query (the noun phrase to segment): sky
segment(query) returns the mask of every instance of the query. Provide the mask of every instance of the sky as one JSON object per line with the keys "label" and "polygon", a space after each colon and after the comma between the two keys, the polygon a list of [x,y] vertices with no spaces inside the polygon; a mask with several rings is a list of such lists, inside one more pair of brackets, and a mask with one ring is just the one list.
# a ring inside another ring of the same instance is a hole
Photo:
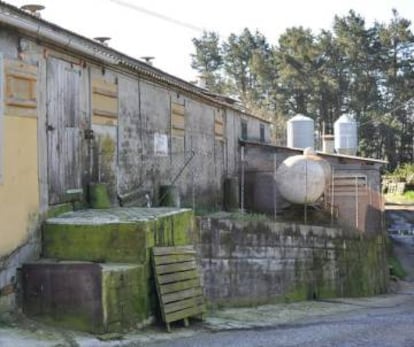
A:
{"label": "sky", "polygon": [[185,0],[24,0],[5,0],[9,3],[18,7],[28,3],[42,4],[46,7],[42,12],[42,18],[87,37],[107,36],[112,38],[108,45],[135,58],[146,56],[155,56],[153,63],[158,68],[188,81],[194,81],[198,73],[191,69],[191,53],[195,52],[191,39],[202,35],[202,30],[215,31],[225,40],[231,32],[238,34],[246,27],[253,31],[258,30],[265,35],[271,44],[276,44],[279,36],[288,28],[294,26],[301,26],[312,29],[315,33],[322,29],[331,29],[335,15],[346,15],[350,9],[363,16],[368,25],[374,22],[389,22],[393,8],[397,9],[401,16],[414,21],[414,0],[276,0],[256,0],[252,1],[234,0],[211,0],[205,1]]}

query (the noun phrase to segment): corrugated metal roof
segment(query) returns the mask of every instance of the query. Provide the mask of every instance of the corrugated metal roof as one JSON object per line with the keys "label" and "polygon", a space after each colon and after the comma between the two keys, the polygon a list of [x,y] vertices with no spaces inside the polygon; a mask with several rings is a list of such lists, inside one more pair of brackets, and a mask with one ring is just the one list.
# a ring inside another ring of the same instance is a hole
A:
{"label": "corrugated metal roof", "polygon": [[[383,164],[388,164],[388,161],[372,158],[370,158],[355,156],[341,154],[331,153],[327,153],[320,151],[315,151],[318,155],[331,157],[348,159],[361,161],[368,162]],[[304,150],[303,149],[283,146],[276,145],[272,144],[268,144],[260,142],[248,140],[240,140],[240,143],[250,145],[265,146],[283,150],[287,150],[295,152],[302,154]]]}
{"label": "corrugated metal roof", "polygon": [[[21,18],[27,21],[46,27],[51,30],[60,34],[68,36],[71,41],[77,41],[77,43],[116,62],[116,66],[122,67],[135,72],[145,78],[170,86],[177,88],[181,90],[195,95],[216,105],[225,107],[258,119],[269,124],[270,122],[262,118],[249,113],[240,106],[235,105],[234,102],[226,102],[224,97],[218,98],[212,93],[196,86],[184,80],[169,74],[157,68],[138,60],[107,46],[103,46],[102,44],[59,26],[42,18],[36,17],[10,4],[0,1],[0,13],[6,14],[10,16]],[[58,45],[58,41],[53,43]],[[61,47],[66,49],[68,47]]]}

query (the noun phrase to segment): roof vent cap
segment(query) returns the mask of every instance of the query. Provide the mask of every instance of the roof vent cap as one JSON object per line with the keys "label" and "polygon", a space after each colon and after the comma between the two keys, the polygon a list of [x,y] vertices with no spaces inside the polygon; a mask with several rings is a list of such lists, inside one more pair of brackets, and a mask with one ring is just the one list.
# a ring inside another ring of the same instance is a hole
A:
{"label": "roof vent cap", "polygon": [[139,57],[143,60],[144,60],[144,62],[150,65],[153,65],[153,60],[156,58],[153,56],[141,56],[143,57]]}
{"label": "roof vent cap", "polygon": [[95,37],[94,40],[98,41],[100,43],[105,46],[108,46],[108,42],[107,41],[111,40],[111,37],[102,36],[100,37]]}
{"label": "roof vent cap", "polygon": [[44,10],[45,8],[45,6],[38,4],[27,4],[22,6],[21,5],[21,9],[38,18],[42,17],[41,16],[40,11]]}

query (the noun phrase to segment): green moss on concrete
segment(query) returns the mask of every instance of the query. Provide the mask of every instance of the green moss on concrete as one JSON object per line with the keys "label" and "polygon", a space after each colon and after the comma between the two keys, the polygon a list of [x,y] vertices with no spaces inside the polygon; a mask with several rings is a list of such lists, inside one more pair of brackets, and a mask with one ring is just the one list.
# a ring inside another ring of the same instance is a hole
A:
{"label": "green moss on concrete", "polygon": [[187,211],[182,213],[174,215],[173,218],[174,246],[187,245],[192,243],[192,231],[194,227],[194,216],[192,211]]}
{"label": "green moss on concrete", "polygon": [[145,240],[148,229],[152,229],[153,221],[124,224],[81,225],[71,224],[58,224],[48,223],[44,226],[43,233],[43,253],[45,257],[54,258],[64,260],[78,260],[100,262],[144,263],[146,259],[146,254],[145,250],[146,240]]}
{"label": "green moss on concrete", "polygon": [[192,240],[193,220],[194,217],[192,211],[184,211],[182,212],[165,216],[161,216],[154,224],[151,232],[147,236],[147,247],[150,248],[154,246],[178,246],[192,244]]}
{"label": "green moss on concrete", "polygon": [[80,311],[78,312],[73,312],[71,313],[63,312],[59,315],[49,316],[41,316],[33,317],[39,320],[48,325],[69,329],[89,332],[91,333],[100,334],[104,333],[104,327],[98,322],[93,322],[96,324],[92,324],[90,316],[84,314],[84,313]]}
{"label": "green moss on concrete", "polygon": [[153,246],[175,246],[191,244],[191,235],[193,224],[193,215],[191,211],[184,211],[179,213],[169,214],[145,221],[129,222],[129,223],[121,221],[112,223],[77,224],[76,219],[67,224],[59,220],[46,222],[43,229],[43,252],[45,257],[55,258],[65,260],[78,260],[100,262],[144,263],[149,260],[150,250]]}
{"label": "green moss on concrete", "polygon": [[61,204],[53,206],[50,206],[47,212],[47,218],[51,218],[56,217],[64,213],[68,212],[73,211],[73,205],[70,203],[64,203],[66,204]]}
{"label": "green moss on concrete", "polygon": [[400,279],[404,279],[407,275],[406,271],[404,269],[398,259],[398,258],[392,255],[390,257],[389,255],[388,261],[390,268],[390,275],[393,276],[394,276]]}
{"label": "green moss on concrete", "polygon": [[[388,283],[387,266],[385,257],[387,244],[384,239],[383,235],[365,235],[355,231],[348,230],[300,225],[259,220],[244,221],[231,218],[226,215],[208,216],[209,220],[204,223],[201,217],[198,224],[202,229],[200,233],[200,242],[205,250],[204,259],[215,258],[215,253],[208,253],[208,249],[220,247],[228,260],[233,259],[233,250],[240,246],[241,250],[247,247],[252,248],[252,253],[257,246],[257,254],[262,254],[264,247],[277,248],[271,254],[280,254],[281,266],[281,275],[276,277],[266,273],[266,257],[259,256],[258,262],[262,262],[263,276],[268,276],[270,281],[280,281],[278,286],[274,283],[269,283],[269,287],[281,287],[278,293],[266,292],[266,283],[263,279],[263,288],[257,291],[266,295],[254,294],[254,298],[248,297],[235,297],[240,293],[237,289],[241,275],[237,271],[243,271],[244,266],[233,267],[229,261],[229,287],[230,295],[226,298],[214,297],[212,305],[217,304],[228,306],[239,306],[263,303],[272,303],[279,301],[296,301],[314,299],[331,298],[341,296],[350,297],[376,295],[387,291]],[[284,260],[294,259],[294,266],[284,266]],[[248,266],[249,252],[246,252],[246,266]],[[239,252],[236,257],[240,261],[242,256]],[[218,291],[213,282],[212,287]]]}
{"label": "green moss on concrete", "polygon": [[308,300],[312,298],[310,294],[312,290],[307,284],[296,284],[298,285],[292,287],[286,292],[281,296],[284,302],[291,302]]}
{"label": "green moss on concrete", "polygon": [[128,268],[124,266],[104,268],[102,279],[102,294],[103,320],[106,332],[120,331],[136,326],[142,322],[147,321],[151,314],[149,296],[144,265],[131,266]]}

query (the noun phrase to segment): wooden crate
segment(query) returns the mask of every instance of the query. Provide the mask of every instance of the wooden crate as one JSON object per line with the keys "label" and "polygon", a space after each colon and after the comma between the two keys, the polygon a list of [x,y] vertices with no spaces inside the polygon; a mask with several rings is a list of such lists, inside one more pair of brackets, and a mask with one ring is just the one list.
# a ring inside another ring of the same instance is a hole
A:
{"label": "wooden crate", "polygon": [[187,318],[192,317],[202,317],[205,310],[205,306],[199,271],[195,260],[196,252],[192,246],[183,246],[179,247],[153,247],[153,261],[156,286],[163,320],[166,324],[167,329],[170,333],[170,323],[176,321],[183,320],[186,327],[189,323]]}

